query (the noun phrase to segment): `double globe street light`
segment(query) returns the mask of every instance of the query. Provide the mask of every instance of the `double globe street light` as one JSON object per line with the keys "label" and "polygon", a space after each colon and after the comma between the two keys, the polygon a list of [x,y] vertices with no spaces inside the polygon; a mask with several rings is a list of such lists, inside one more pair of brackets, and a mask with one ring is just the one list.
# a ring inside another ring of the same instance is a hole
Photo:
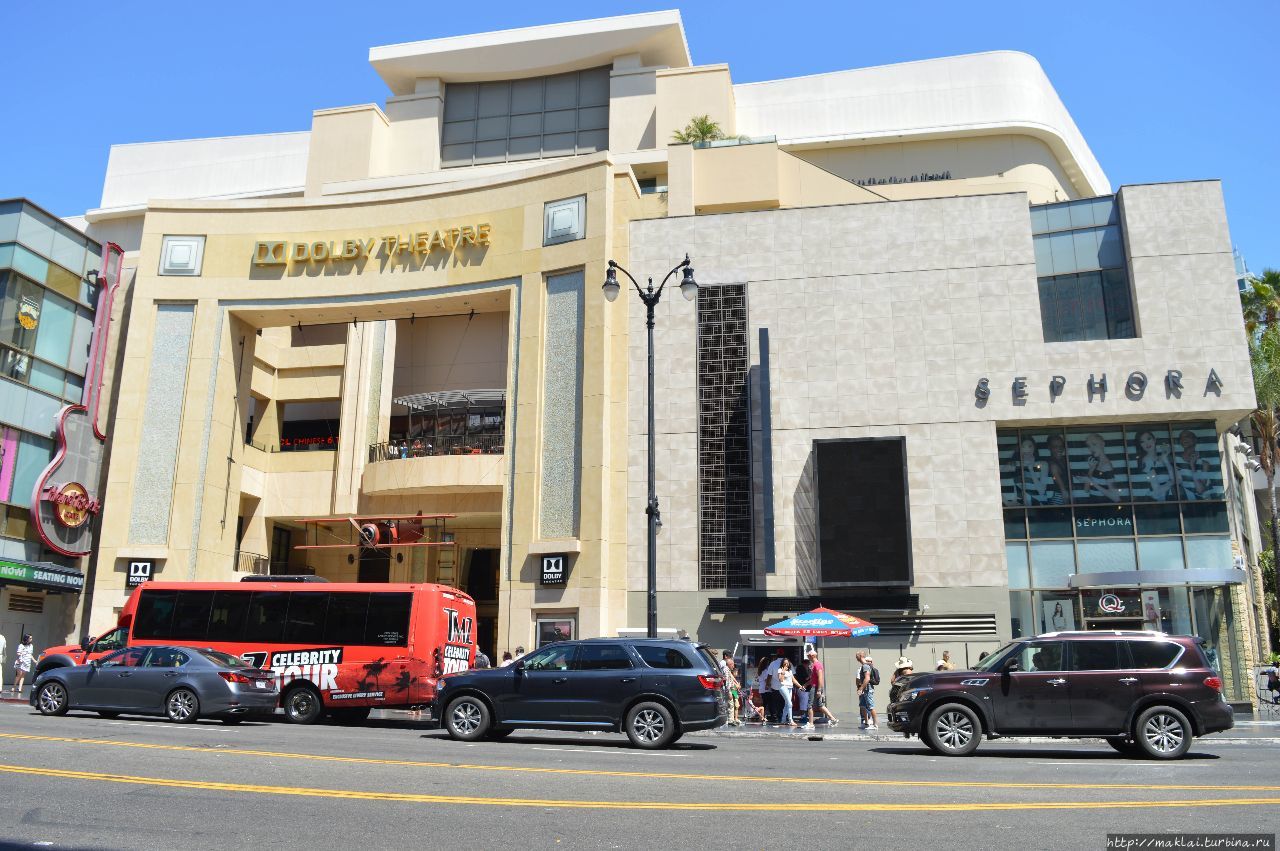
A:
{"label": "double globe street light", "polygon": [[618,298],[621,289],[616,272],[621,271],[631,282],[646,308],[646,320],[648,351],[647,399],[648,405],[648,497],[646,511],[648,522],[647,567],[647,636],[657,638],[656,562],[656,543],[657,529],[661,525],[658,499],[656,493],[654,399],[654,344],[655,310],[667,282],[677,271],[683,270],[683,276],[679,286],[685,300],[694,301],[698,289],[689,255],[685,259],[669,272],[655,291],[652,277],[648,278],[648,289],[643,289],[632,275],[613,260],[609,260],[606,278],[602,288],[606,301],[613,302]]}

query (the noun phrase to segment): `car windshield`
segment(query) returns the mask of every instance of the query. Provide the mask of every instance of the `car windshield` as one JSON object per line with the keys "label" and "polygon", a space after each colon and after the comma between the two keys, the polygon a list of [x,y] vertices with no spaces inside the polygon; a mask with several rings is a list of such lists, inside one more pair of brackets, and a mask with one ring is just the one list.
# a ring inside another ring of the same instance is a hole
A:
{"label": "car windshield", "polygon": [[1010,650],[1020,643],[1015,641],[1007,644],[975,664],[972,669],[978,671],[990,671],[995,670],[997,665],[1000,663]]}
{"label": "car windshield", "polygon": [[200,655],[219,667],[232,668],[240,668],[249,666],[249,663],[239,658],[226,653],[213,650],[206,649],[198,651]]}

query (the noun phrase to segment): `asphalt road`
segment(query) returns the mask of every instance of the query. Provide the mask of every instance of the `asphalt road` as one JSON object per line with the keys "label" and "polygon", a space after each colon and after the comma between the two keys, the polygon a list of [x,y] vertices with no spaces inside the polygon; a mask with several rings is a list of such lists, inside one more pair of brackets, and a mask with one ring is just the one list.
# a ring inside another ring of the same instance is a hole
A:
{"label": "asphalt road", "polygon": [[502,848],[1079,848],[1104,849],[1107,832],[1277,832],[1280,825],[1280,742],[1271,730],[1238,729],[1232,738],[1200,740],[1183,762],[1161,763],[1123,759],[1101,744],[987,742],[969,759],[940,759],[913,741],[688,736],[668,752],[638,752],[616,735],[516,734],[504,742],[463,744],[405,721],[374,722],[355,728],[268,723],[176,725],[151,719],[107,720],[81,713],[47,719],[18,704],[0,704],[0,842],[17,846],[72,848]]}

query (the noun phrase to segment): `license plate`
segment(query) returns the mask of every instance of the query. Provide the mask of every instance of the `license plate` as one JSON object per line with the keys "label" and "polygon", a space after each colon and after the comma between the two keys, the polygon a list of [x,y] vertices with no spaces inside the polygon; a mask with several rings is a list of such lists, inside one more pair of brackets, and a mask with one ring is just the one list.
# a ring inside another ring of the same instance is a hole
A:
{"label": "license plate", "polygon": [[255,684],[256,688],[262,689],[266,689],[268,686],[268,682],[265,680],[258,680]]}

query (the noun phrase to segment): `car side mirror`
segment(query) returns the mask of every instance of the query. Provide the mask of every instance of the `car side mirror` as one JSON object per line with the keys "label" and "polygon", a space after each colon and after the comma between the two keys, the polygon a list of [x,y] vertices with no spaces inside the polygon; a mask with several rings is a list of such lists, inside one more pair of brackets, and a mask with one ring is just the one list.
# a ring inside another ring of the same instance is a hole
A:
{"label": "car side mirror", "polygon": [[101,661],[97,659],[93,659],[95,660],[90,660],[88,664],[93,668],[97,668],[101,667]]}
{"label": "car side mirror", "polygon": [[523,661],[516,661],[511,666],[517,674],[523,674],[525,671],[525,666]]}
{"label": "car side mirror", "polygon": [[92,639],[89,637],[85,637],[81,639],[79,645],[80,649],[85,652],[88,652],[92,644]]}
{"label": "car side mirror", "polygon": [[1004,672],[1009,673],[1021,670],[1020,665],[1017,659],[1009,659],[1004,663],[1003,668]]}

